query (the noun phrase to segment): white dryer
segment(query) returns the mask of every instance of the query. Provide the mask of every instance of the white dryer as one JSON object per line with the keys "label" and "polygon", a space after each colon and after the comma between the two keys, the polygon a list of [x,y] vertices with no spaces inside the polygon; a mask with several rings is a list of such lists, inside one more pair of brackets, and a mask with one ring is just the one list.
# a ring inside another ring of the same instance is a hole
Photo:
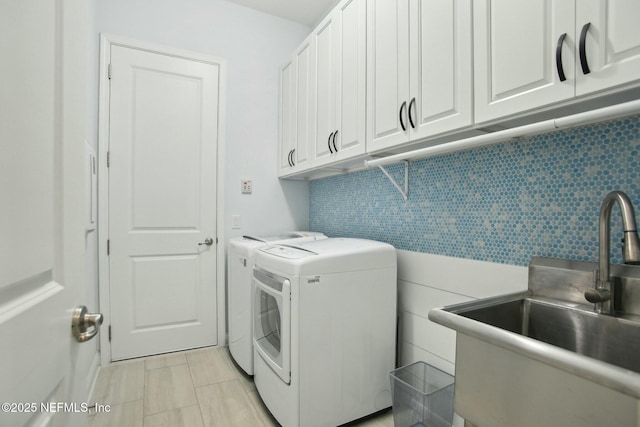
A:
{"label": "white dryer", "polygon": [[277,243],[285,243],[302,242],[326,238],[325,234],[305,231],[294,231],[279,235],[262,237],[256,236],[246,236],[230,239],[228,255],[228,291],[229,347],[231,355],[238,365],[249,375],[253,375],[253,336],[252,332],[253,292],[253,284],[252,273],[254,262],[254,254],[256,249]]}
{"label": "white dryer", "polygon": [[271,412],[283,427],[334,427],[363,417],[391,406],[389,372],[395,368],[397,273],[396,251],[390,244],[360,239],[331,238],[292,246],[276,245],[256,251],[254,274],[254,380],[259,394]]}

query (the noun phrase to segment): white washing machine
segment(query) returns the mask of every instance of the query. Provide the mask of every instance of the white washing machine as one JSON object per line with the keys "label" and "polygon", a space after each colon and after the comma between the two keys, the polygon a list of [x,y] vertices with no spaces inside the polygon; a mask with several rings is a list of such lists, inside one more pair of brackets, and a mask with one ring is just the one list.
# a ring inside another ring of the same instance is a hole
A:
{"label": "white washing machine", "polygon": [[253,282],[252,273],[254,262],[254,254],[256,249],[277,243],[289,243],[310,241],[327,237],[321,233],[301,231],[295,231],[273,236],[262,237],[256,236],[246,236],[230,239],[228,255],[228,293],[229,345],[230,353],[238,365],[249,375],[253,375],[253,336],[252,331],[253,293]]}
{"label": "white washing machine", "polygon": [[258,392],[270,411],[283,427],[334,427],[363,417],[391,406],[389,373],[395,366],[397,279],[396,252],[392,245],[363,239],[329,238],[290,246],[276,245],[256,251],[254,274],[254,379]]}

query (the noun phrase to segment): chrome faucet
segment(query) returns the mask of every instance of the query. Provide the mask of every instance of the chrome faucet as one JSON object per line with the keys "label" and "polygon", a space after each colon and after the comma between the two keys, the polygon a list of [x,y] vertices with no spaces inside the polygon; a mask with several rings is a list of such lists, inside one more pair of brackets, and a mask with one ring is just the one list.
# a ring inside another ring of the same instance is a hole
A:
{"label": "chrome faucet", "polygon": [[614,314],[614,288],[611,283],[610,272],[610,220],[612,207],[616,201],[620,207],[624,231],[622,253],[625,264],[640,264],[640,242],[637,231],[633,206],[627,195],[620,191],[611,191],[605,198],[601,206],[599,221],[599,268],[597,272],[594,289],[590,289],[585,292],[585,298],[590,302],[595,304],[594,309],[597,313]]}

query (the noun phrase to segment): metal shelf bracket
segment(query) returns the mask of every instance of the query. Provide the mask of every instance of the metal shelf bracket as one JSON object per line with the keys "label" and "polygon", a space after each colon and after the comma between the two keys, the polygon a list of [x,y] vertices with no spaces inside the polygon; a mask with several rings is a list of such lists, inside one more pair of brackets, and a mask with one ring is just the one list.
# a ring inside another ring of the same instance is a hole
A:
{"label": "metal shelf bracket", "polygon": [[409,200],[408,199],[408,166],[409,162],[406,160],[402,160],[405,166],[404,175],[404,190],[400,187],[396,181],[387,171],[382,165],[377,165],[378,167],[385,175],[391,182],[394,186],[403,196],[405,201]]}

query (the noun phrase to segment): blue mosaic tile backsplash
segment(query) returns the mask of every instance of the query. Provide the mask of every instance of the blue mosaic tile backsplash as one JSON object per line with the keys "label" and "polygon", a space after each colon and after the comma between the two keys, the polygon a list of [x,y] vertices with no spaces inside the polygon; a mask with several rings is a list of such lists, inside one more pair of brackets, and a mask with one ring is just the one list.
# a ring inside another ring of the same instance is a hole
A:
{"label": "blue mosaic tile backsplash", "polygon": [[[598,259],[598,219],[601,202],[608,191],[621,190],[628,194],[636,208],[636,213],[640,213],[640,168],[638,160],[640,149],[640,117],[634,117],[519,139],[487,147],[409,162],[409,198],[407,202],[378,168],[310,182],[310,229],[334,236],[367,238],[391,243],[398,249],[523,266],[535,255],[594,261]],[[620,242],[622,230],[618,206],[612,211],[612,261],[621,264]],[[404,183],[404,165],[400,164],[386,167],[399,183]]]}

